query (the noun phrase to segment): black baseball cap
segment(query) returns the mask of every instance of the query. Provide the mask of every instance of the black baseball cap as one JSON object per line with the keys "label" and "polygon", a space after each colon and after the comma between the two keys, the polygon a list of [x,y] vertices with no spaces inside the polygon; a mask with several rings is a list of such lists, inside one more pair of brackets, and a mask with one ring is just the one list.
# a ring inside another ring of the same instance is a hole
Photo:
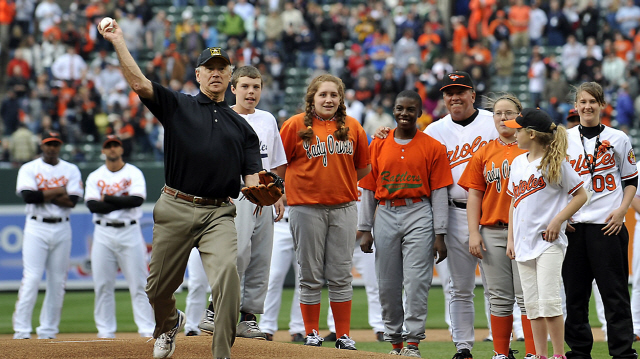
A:
{"label": "black baseball cap", "polygon": [[578,111],[574,108],[575,109],[570,109],[566,118],[567,121],[579,121],[579,115]]}
{"label": "black baseball cap", "polygon": [[504,123],[505,126],[511,128],[527,128],[535,130],[539,132],[548,133],[554,132],[550,128],[553,123],[552,119],[546,112],[539,109],[527,108],[521,111],[521,112],[515,119],[506,121]]}
{"label": "black baseball cap", "polygon": [[444,77],[442,86],[439,91],[443,91],[445,88],[453,86],[459,86],[469,88],[474,90],[474,85],[470,75],[466,72],[461,71],[457,71],[448,74]]}
{"label": "black baseball cap", "polygon": [[42,134],[42,139],[41,144],[43,144],[51,142],[59,142],[61,145],[63,142],[59,133],[55,132],[46,132]]}
{"label": "black baseball cap", "polygon": [[114,142],[118,143],[121,147],[122,146],[122,142],[121,141],[117,136],[113,135],[108,135],[104,142],[103,143],[102,147],[105,148],[109,143]]}
{"label": "black baseball cap", "polygon": [[197,67],[204,65],[208,61],[213,58],[223,58],[230,66],[230,61],[229,57],[225,51],[219,47],[211,47],[205,49],[199,56],[197,62]]}

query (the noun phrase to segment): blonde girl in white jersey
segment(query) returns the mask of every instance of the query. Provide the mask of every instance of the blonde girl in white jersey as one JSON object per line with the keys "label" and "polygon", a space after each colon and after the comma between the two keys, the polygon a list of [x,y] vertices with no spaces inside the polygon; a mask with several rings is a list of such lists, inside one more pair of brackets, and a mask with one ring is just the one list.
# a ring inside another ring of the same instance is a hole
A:
{"label": "blonde girl in white jersey", "polygon": [[[568,220],[587,200],[586,191],[582,188],[583,182],[566,160],[567,142],[566,128],[560,126],[556,126],[545,112],[538,109],[525,109],[513,120],[505,121],[505,126],[517,129],[516,138],[519,148],[530,151],[515,158],[511,166],[511,174],[507,191],[513,198],[510,207],[509,229],[507,248],[507,255],[517,261],[522,287],[526,311],[531,323],[537,358],[545,359],[548,352],[547,336],[550,336],[553,348],[553,358],[564,358],[564,331],[561,292],[561,270],[568,239],[564,233]],[[567,205],[567,195],[574,196]]]}

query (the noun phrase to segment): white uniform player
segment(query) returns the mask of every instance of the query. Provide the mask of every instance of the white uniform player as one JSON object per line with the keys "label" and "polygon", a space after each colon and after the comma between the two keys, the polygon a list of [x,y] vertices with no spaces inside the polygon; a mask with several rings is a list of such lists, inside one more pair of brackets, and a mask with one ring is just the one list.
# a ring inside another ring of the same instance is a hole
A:
{"label": "white uniform player", "polygon": [[448,187],[449,199],[449,216],[448,231],[445,239],[447,247],[447,258],[451,279],[451,293],[450,312],[453,341],[458,351],[454,358],[469,358],[474,342],[474,306],[475,270],[479,263],[478,259],[469,253],[469,237],[466,212],[466,204],[468,193],[457,183],[472,155],[480,148],[498,137],[491,112],[483,110],[474,110],[472,106],[475,99],[472,82],[467,73],[457,72],[445,76],[444,85],[441,89],[445,103],[451,114],[429,125],[424,132],[442,143],[446,146],[450,163],[454,184]]}
{"label": "white uniform player", "polygon": [[[640,341],[640,186],[639,186],[632,204],[632,208],[636,211],[635,215],[636,223],[634,235],[632,254],[632,282],[631,305],[633,324],[633,329],[635,337],[634,341]],[[638,170],[640,173],[640,164],[637,164]]]}
{"label": "white uniform player", "polygon": [[153,312],[144,289],[149,275],[146,257],[146,245],[143,238],[139,221],[142,216],[141,206],[146,196],[146,184],[142,171],[136,167],[123,161],[122,156],[123,151],[122,144],[116,136],[109,136],[103,144],[102,152],[106,157],[106,163],[90,174],[87,179],[85,201],[92,213],[95,225],[91,253],[92,272],[94,283],[95,301],[94,316],[99,338],[114,338],[116,330],[115,283],[119,268],[128,282],[133,310],[134,320],[142,337],[151,337],[155,327]]}
{"label": "white uniform player", "polygon": [[46,292],[40,316],[40,325],[36,330],[39,339],[55,339],[60,322],[70,255],[72,235],[69,217],[72,208],[83,194],[81,175],[77,166],[58,158],[62,143],[59,134],[51,132],[43,136],[41,148],[43,152],[42,157],[25,164],[19,170],[17,180],[16,193],[22,196],[26,203],[26,217],[22,247],[23,275],[13,316],[14,339],[27,339],[31,337],[33,309],[38,295],[38,286],[46,270]]}
{"label": "white uniform player", "polygon": [[188,276],[188,291],[186,300],[185,317],[186,315],[185,330],[186,336],[196,336],[200,334],[200,330],[198,325],[202,318],[207,305],[207,292],[210,292],[210,288],[206,274],[202,262],[198,248],[192,248],[187,264]]}

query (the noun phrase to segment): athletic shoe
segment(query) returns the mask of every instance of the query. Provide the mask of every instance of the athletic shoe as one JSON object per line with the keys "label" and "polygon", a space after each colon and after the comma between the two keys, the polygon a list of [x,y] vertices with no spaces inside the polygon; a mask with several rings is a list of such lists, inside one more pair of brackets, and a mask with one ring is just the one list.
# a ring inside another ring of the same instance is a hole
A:
{"label": "athletic shoe", "polygon": [[300,333],[296,333],[291,335],[291,342],[305,342],[305,337]]}
{"label": "athletic shoe", "polygon": [[452,359],[472,359],[473,357],[469,349],[460,349],[453,357]]}
{"label": "athletic shoe", "polygon": [[29,333],[14,333],[13,339],[31,339],[31,334]]}
{"label": "athletic shoe", "polygon": [[384,339],[384,333],[380,331],[381,332],[376,332],[376,339],[378,342],[382,342],[386,341]]}
{"label": "athletic shoe", "polygon": [[335,332],[330,332],[330,334],[324,337],[324,340],[327,341],[335,341],[337,340],[337,336]]}
{"label": "athletic shoe", "polygon": [[483,339],[483,342],[493,342],[493,337],[491,335],[487,336],[487,337]]}
{"label": "athletic shoe", "polygon": [[421,358],[421,355],[419,350],[417,346],[413,345],[407,345],[407,346],[401,349],[400,353],[402,356],[411,357],[416,357]]}
{"label": "athletic shoe", "polygon": [[188,331],[185,335],[186,336],[199,336],[199,333],[198,332],[194,330],[192,330]]}
{"label": "athletic shoe", "polygon": [[210,335],[213,335],[213,332],[215,327],[214,323],[214,319],[215,313],[207,308],[201,320],[198,325],[198,329]]}
{"label": "athletic shoe", "polygon": [[527,353],[524,358],[526,359],[528,358],[533,359],[537,356],[533,355],[535,354]]}
{"label": "athletic shoe", "polygon": [[309,346],[318,346],[316,347],[322,346],[322,342],[325,340],[317,334],[319,333],[314,329],[312,333],[307,334],[304,345]]}
{"label": "athletic shoe", "polygon": [[153,356],[155,359],[162,358],[167,358],[171,357],[175,350],[175,338],[178,332],[182,331],[184,327],[186,318],[182,311],[178,310],[178,320],[176,324],[173,328],[166,332],[161,334],[159,338],[157,338],[154,345]]}
{"label": "athletic shoe", "polygon": [[492,359],[509,359],[506,355],[502,354],[497,354],[493,356]]}
{"label": "athletic shoe", "polygon": [[353,350],[357,350],[355,346],[355,341],[353,340],[345,334],[344,335],[337,339],[335,345],[336,348],[339,349]]}
{"label": "athletic shoe", "polygon": [[391,355],[396,355],[400,356],[401,354],[401,350],[400,348],[396,349],[395,348],[393,349],[388,353]]}
{"label": "athletic shoe", "polygon": [[517,337],[517,338],[516,340],[520,342],[524,342],[525,340],[525,338],[523,337]]}
{"label": "athletic shoe", "polygon": [[249,320],[242,321],[238,323],[236,333],[236,337],[240,337],[254,339],[265,340],[264,332],[262,333],[257,323],[255,315],[251,314],[247,314],[244,318]]}
{"label": "athletic shoe", "polygon": [[273,334],[268,333],[264,333],[265,339],[268,341],[273,341]]}
{"label": "athletic shoe", "polygon": [[519,352],[518,350],[514,350],[510,348],[509,351],[509,353],[507,357],[509,359],[516,359],[515,356],[515,354],[518,354]]}

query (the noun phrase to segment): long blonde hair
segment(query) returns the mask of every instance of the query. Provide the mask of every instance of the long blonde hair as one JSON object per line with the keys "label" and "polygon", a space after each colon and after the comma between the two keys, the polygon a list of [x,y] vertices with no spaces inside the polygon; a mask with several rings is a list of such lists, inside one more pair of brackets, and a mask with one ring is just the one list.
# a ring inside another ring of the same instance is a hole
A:
{"label": "long blonde hair", "polygon": [[344,102],[345,94],[345,86],[341,79],[335,76],[328,74],[323,74],[313,79],[309,85],[307,91],[305,98],[306,105],[305,109],[304,124],[306,128],[298,131],[298,136],[302,138],[304,142],[310,141],[313,136],[313,131],[312,127],[313,123],[313,117],[315,112],[314,103],[314,97],[317,92],[320,85],[324,82],[332,82],[337,85],[340,98],[340,103],[334,116],[336,121],[337,128],[333,135],[338,141],[344,141],[348,139],[349,128],[345,126],[346,116],[346,106]]}
{"label": "long blonde hair", "polygon": [[561,165],[566,160],[568,147],[567,132],[565,127],[561,125],[551,124],[550,128],[552,131],[551,133],[535,131],[535,130],[528,128],[523,129],[529,134],[534,132],[535,134],[534,140],[544,147],[546,150],[541,160],[541,162],[538,168],[542,173],[543,177],[547,179],[549,183],[555,184],[559,184],[562,178]]}

